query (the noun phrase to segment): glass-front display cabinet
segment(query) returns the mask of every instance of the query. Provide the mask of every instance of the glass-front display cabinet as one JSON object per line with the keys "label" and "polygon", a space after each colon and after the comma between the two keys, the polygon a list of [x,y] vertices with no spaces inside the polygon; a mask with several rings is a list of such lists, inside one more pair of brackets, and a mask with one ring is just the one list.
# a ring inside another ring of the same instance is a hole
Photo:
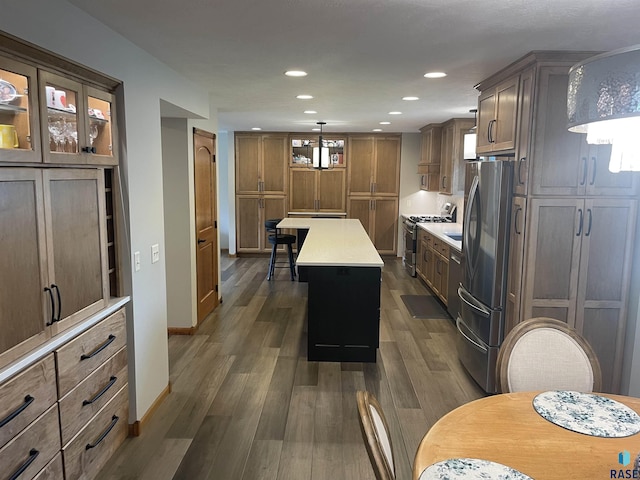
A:
{"label": "glass-front display cabinet", "polygon": [[344,153],[345,138],[341,137],[323,136],[322,145],[324,150],[318,158],[319,150],[316,150],[314,159],[314,148],[319,147],[319,137],[295,135],[291,137],[291,153],[290,166],[295,167],[315,167],[321,160],[323,168],[345,168]]}
{"label": "glass-front display cabinet", "polygon": [[71,79],[48,72],[40,72],[40,94],[45,100],[41,102],[40,107],[42,122],[42,135],[44,147],[44,162],[49,163],[94,164],[116,165],[118,161],[115,154],[114,144],[116,137],[115,126],[112,120],[115,116],[114,108],[115,100],[112,94],[80,83]]}
{"label": "glass-front display cabinet", "polygon": [[37,72],[36,68],[5,57],[0,57],[0,162],[41,162],[40,141],[37,107],[38,103]]}

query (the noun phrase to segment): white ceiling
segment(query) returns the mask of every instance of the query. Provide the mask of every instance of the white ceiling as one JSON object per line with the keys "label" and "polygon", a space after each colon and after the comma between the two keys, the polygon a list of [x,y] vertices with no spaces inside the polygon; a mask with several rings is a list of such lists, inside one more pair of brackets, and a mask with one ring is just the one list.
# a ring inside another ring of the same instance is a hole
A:
{"label": "white ceiling", "polygon": [[[377,127],[389,132],[416,132],[422,125],[468,114],[478,101],[475,84],[532,50],[564,50],[607,51],[639,43],[640,2],[636,0],[311,0],[68,0],[159,59],[211,92],[219,111],[219,130],[249,130],[255,126],[267,131],[307,131],[319,120],[326,121],[325,131],[368,132]],[[306,70],[307,78],[285,78],[284,71],[293,68]],[[431,80],[422,77],[428,71],[447,71],[447,78]],[[296,94],[313,94],[314,100],[296,100]],[[421,99],[410,103],[400,98],[411,94]],[[317,116],[302,113],[306,109],[317,110]],[[396,110],[404,114],[391,116],[387,113]],[[390,121],[392,125],[380,126],[380,121]]]}

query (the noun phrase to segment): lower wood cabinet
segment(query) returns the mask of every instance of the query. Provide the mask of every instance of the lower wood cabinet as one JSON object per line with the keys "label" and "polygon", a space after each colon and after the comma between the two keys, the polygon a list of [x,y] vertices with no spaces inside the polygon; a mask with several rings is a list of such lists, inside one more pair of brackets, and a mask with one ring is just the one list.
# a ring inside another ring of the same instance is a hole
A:
{"label": "lower wood cabinet", "polygon": [[419,276],[431,289],[438,298],[446,305],[448,301],[449,256],[450,252],[449,246],[444,242],[425,230],[419,228],[417,242],[416,269]]}
{"label": "lower wood cabinet", "polygon": [[349,218],[359,219],[368,234],[374,245],[380,254],[396,254],[397,245],[398,199],[393,197],[380,197],[376,198],[350,197],[347,212]]}
{"label": "lower wood cabinet", "polygon": [[272,196],[245,195],[236,197],[236,213],[237,251],[240,253],[248,253],[271,252],[271,246],[267,240],[267,234],[264,223],[267,219],[282,218],[286,218],[286,198],[283,196]]}
{"label": "lower wood cabinet", "polygon": [[101,321],[83,333],[0,385],[0,471],[8,474],[8,478],[54,480],[66,479],[72,480],[93,478],[128,434],[128,387],[125,319],[124,310],[120,310]]}

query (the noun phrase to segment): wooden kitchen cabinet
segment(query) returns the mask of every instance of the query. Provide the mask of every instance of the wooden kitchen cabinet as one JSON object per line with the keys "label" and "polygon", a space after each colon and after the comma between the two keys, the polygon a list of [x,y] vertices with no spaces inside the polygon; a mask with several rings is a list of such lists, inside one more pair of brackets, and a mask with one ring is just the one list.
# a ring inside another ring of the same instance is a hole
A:
{"label": "wooden kitchen cabinet", "polygon": [[426,240],[427,232],[419,228],[417,229],[416,252],[416,273],[418,277],[426,281],[426,264],[425,253],[428,247],[427,248]]}
{"label": "wooden kitchen cabinet", "polygon": [[420,277],[440,300],[446,305],[448,293],[449,261],[450,250],[448,245],[434,235],[422,229],[419,229],[418,237],[417,258],[416,262],[420,267],[418,273]]}
{"label": "wooden kitchen cabinet", "polygon": [[464,157],[463,153],[464,143],[464,136],[474,125],[474,119],[462,119],[456,118],[445,122],[442,127],[441,146],[441,158],[439,180],[439,192],[443,194],[457,194],[462,192],[464,188]]}
{"label": "wooden kitchen cabinet", "polygon": [[289,194],[289,211],[298,212],[346,212],[346,170],[342,168],[319,170],[304,168],[291,168],[289,177],[290,181]]}
{"label": "wooden kitchen cabinet", "polygon": [[514,149],[516,144],[517,106],[519,82],[519,75],[515,75],[490,88],[482,91],[478,103],[478,121],[476,154],[494,153]]}
{"label": "wooden kitchen cabinet", "polygon": [[417,172],[421,177],[421,189],[427,191],[439,191],[440,185],[441,142],[442,132],[442,128],[440,124],[429,124],[421,129],[421,155]]}
{"label": "wooden kitchen cabinet", "polygon": [[401,138],[398,134],[393,136],[348,136],[348,151],[349,155],[348,166],[348,196],[397,196],[399,192],[399,182]]}
{"label": "wooden kitchen cabinet", "polygon": [[620,381],[622,346],[627,307],[631,263],[625,260],[630,258],[633,246],[637,201],[629,199],[611,199],[533,198],[531,202],[527,232],[529,248],[526,254],[526,265],[536,265],[535,269],[529,269],[524,276],[523,301],[524,318],[546,316],[563,320],[583,334],[597,353],[603,373],[603,391],[617,390]]}
{"label": "wooden kitchen cabinet", "polygon": [[286,218],[286,199],[282,196],[243,195],[236,197],[236,214],[237,248],[239,252],[255,253],[272,251],[267,239],[268,235],[264,224],[267,219]]}
{"label": "wooden kitchen cabinet", "polygon": [[265,134],[235,133],[236,184],[236,194],[286,195],[288,184],[288,136],[284,134]]}
{"label": "wooden kitchen cabinet", "polygon": [[351,197],[349,201],[347,214],[349,218],[359,219],[379,253],[384,254],[395,254],[397,247],[398,198],[372,198]]}
{"label": "wooden kitchen cabinet", "polygon": [[3,332],[0,342],[0,367],[18,358],[49,338],[104,308],[109,297],[107,262],[105,199],[102,171],[95,169],[58,169],[8,168],[0,170],[0,198],[6,207],[0,215],[0,228],[3,233],[3,252],[0,256],[0,303],[1,307],[0,326]]}
{"label": "wooden kitchen cabinet", "polygon": [[509,248],[508,267],[506,301],[505,328],[504,336],[507,335],[519,321],[521,306],[522,271],[524,267],[523,262],[525,242],[526,212],[527,199],[519,196],[512,197]]}

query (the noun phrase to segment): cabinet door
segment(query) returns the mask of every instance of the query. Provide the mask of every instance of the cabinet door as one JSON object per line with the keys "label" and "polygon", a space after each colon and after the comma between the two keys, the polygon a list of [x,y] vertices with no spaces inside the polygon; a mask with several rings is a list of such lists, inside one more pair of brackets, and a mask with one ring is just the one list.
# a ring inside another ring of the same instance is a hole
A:
{"label": "cabinet door", "polygon": [[622,172],[614,173],[610,172],[608,167],[611,153],[611,145],[589,145],[587,158],[588,172],[585,182],[586,186],[586,194],[590,196],[633,196],[637,194],[639,174],[636,172]]}
{"label": "cabinet door", "polygon": [[2,169],[0,173],[0,243],[3,247],[0,251],[0,331],[0,368],[47,340],[51,333],[46,324],[52,322],[51,298],[44,288],[49,285],[48,279],[43,193],[41,172],[36,169]]}
{"label": "cabinet door", "polygon": [[44,71],[39,71],[39,93],[41,100],[40,105],[44,160],[45,163],[84,164],[90,163],[90,156],[82,153],[80,144],[86,147],[85,139],[87,138],[86,125],[87,108],[82,84],[68,78]]}
{"label": "cabinet door", "polygon": [[261,137],[257,135],[235,135],[235,142],[236,185],[236,194],[242,194],[259,193],[261,187],[260,170],[260,155],[262,144]]}
{"label": "cabinet door", "polygon": [[520,75],[520,90],[518,103],[517,132],[517,148],[515,158],[517,162],[514,169],[513,193],[517,195],[527,195],[527,190],[529,170],[530,134],[532,121],[534,78],[534,71],[531,67]]}
{"label": "cabinet door", "polygon": [[286,199],[282,196],[264,196],[261,200],[260,223],[259,221],[261,244],[260,248],[262,252],[271,252],[272,247],[267,238],[269,234],[266,230],[265,225],[265,221],[269,219],[281,219],[286,217]]}
{"label": "cabinet door", "polygon": [[415,264],[416,272],[418,276],[424,279],[424,274],[425,264],[424,253],[426,249],[426,244],[425,240],[426,232],[419,229],[418,232],[418,237],[416,243],[416,257]]}
{"label": "cabinet door", "polygon": [[445,305],[447,305],[448,299],[448,293],[449,263],[448,258],[438,255],[438,267],[439,283],[438,296]]}
{"label": "cabinet door", "polygon": [[115,96],[107,92],[92,87],[84,86],[86,96],[87,114],[84,123],[84,143],[80,142],[80,150],[85,151],[89,158],[89,163],[99,165],[118,165],[118,133],[115,122],[116,116]]}
{"label": "cabinet door", "polygon": [[518,323],[522,320],[520,311],[522,278],[524,265],[523,261],[525,240],[526,212],[526,198],[522,197],[513,197],[511,212],[510,242],[508,264],[505,325],[505,336]]}
{"label": "cabinet door", "polygon": [[399,180],[400,154],[401,147],[400,137],[375,138],[375,163],[374,182],[373,191],[376,196],[398,196]]}
{"label": "cabinet door", "polygon": [[4,57],[0,57],[0,78],[3,82],[0,92],[0,141],[0,162],[42,162],[40,136],[38,101],[37,73],[35,68]]}
{"label": "cabinet door", "polygon": [[441,148],[441,127],[437,126],[428,126],[423,130],[421,138],[421,157],[419,165],[440,164]]}
{"label": "cabinet door", "polygon": [[290,181],[289,198],[291,211],[307,211],[311,212],[316,210],[317,206],[316,199],[316,181],[317,171],[309,169],[296,168],[292,168],[290,172]]}
{"label": "cabinet door", "polygon": [[373,200],[369,198],[350,198],[348,206],[348,217],[354,219],[358,219],[371,239],[373,240],[373,224],[371,218],[371,213]]}
{"label": "cabinet door", "polygon": [[435,287],[435,267],[436,255],[434,250],[426,243],[424,253],[425,275],[425,281],[433,290]]}
{"label": "cabinet door", "polygon": [[490,142],[489,129],[492,125],[495,114],[496,95],[494,88],[480,94],[478,102],[477,125],[477,136],[476,153],[479,154],[491,152],[493,148],[493,143]]}
{"label": "cabinet door", "polygon": [[452,194],[453,166],[453,158],[454,132],[455,128],[453,123],[450,123],[442,129],[442,137],[440,173],[440,182],[439,189],[440,193],[448,194]]}
{"label": "cabinet door", "polygon": [[261,172],[260,172],[262,184],[261,189],[262,193],[273,195],[283,195],[286,193],[288,184],[287,180],[288,170],[288,144],[286,135],[264,135],[262,138],[262,153]]}
{"label": "cabinet door", "polygon": [[497,151],[510,150],[515,148],[516,127],[517,117],[519,76],[515,76],[496,86],[496,109],[494,125],[490,128],[491,139],[493,142],[493,151]]}
{"label": "cabinet door", "polygon": [[327,211],[346,212],[346,200],[345,183],[346,173],[344,168],[337,168],[330,170],[317,171],[317,197],[318,203],[316,208],[320,211]]}
{"label": "cabinet door", "polygon": [[576,327],[585,336],[596,352],[602,367],[603,391],[618,392],[620,382],[624,327],[627,310],[631,262],[635,230],[636,200],[591,199],[585,201],[585,216],[582,240],[577,302]]}
{"label": "cabinet door", "polygon": [[535,121],[535,135],[531,157],[532,161],[530,167],[533,177],[530,193],[537,195],[565,195],[574,196],[583,194],[588,177],[588,147],[585,134],[570,133],[567,129],[566,103],[568,80],[568,67],[542,67],[539,77],[539,94],[537,102],[538,109]]}
{"label": "cabinet door", "polygon": [[398,210],[398,202],[397,198],[377,198],[372,201],[373,211],[373,234],[372,238],[374,245],[380,254],[396,254],[398,232],[397,228]]}
{"label": "cabinet door", "polygon": [[373,137],[349,137],[348,144],[348,195],[371,195],[373,182],[372,171],[372,166],[374,151],[374,142]]}
{"label": "cabinet door", "polygon": [[532,199],[529,210],[530,220],[527,235],[528,252],[526,258],[527,269],[525,276],[524,318],[545,316],[565,321],[574,327],[580,256],[580,248],[585,216],[583,200],[567,198],[549,198],[547,199]]}
{"label": "cabinet door", "polygon": [[240,196],[236,197],[236,233],[237,251],[242,252],[259,252],[261,249],[261,231],[265,228],[260,225],[261,214],[261,208],[263,200],[261,197],[257,196]]}
{"label": "cabinet door", "polygon": [[57,333],[105,307],[108,298],[105,203],[104,180],[100,169],[48,169],[43,172],[45,197],[49,266],[49,280],[58,298],[56,323],[54,325]]}

